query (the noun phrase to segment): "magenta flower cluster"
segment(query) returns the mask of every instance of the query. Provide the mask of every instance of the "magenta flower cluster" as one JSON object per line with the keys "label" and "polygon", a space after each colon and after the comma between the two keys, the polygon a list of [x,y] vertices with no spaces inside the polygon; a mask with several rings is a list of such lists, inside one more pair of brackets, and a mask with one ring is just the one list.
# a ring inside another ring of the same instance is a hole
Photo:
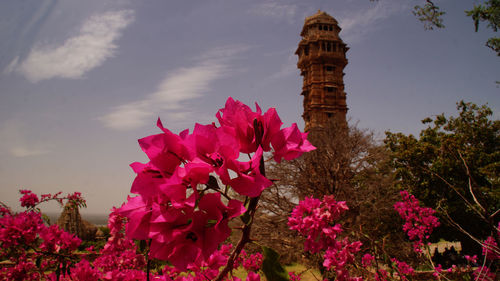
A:
{"label": "magenta flower cluster", "polygon": [[[224,108],[219,110],[216,116],[220,125],[210,124],[206,125],[196,124],[192,133],[186,130],[176,135],[164,127],[158,119],[158,125],[162,133],[139,139],[139,145],[149,158],[149,162],[145,164],[135,162],[130,166],[137,174],[130,191],[138,196],[128,198],[128,202],[117,211],[129,220],[126,233],[129,238],[141,240],[151,240],[150,257],[169,261],[180,270],[185,270],[190,262],[198,263],[208,259],[231,233],[228,223],[231,219],[242,215],[246,210],[241,201],[227,198],[224,203],[221,199],[222,188],[219,184],[229,186],[242,196],[257,197],[273,183],[260,171],[263,160],[263,153],[272,151],[275,161],[279,162],[283,159],[291,160],[315,148],[306,140],[307,134],[299,131],[296,124],[282,129],[282,122],[273,107],[263,114],[257,103],[255,112],[246,105],[229,97]],[[240,154],[253,154],[248,162],[240,161]],[[217,174],[219,181],[212,176]]]}
{"label": "magenta flower cluster", "polygon": [[311,197],[307,197],[296,206],[288,220],[288,225],[290,229],[298,231],[300,235],[305,236],[304,249],[312,253],[317,253],[325,250],[323,266],[330,270],[335,270],[337,280],[363,280],[358,277],[350,277],[347,266],[354,263],[354,255],[359,252],[362,244],[358,241],[350,242],[347,237],[343,239],[337,238],[342,231],[341,225],[336,222],[348,208],[344,201],[336,201],[332,195],[326,196],[321,200]]}
{"label": "magenta flower cluster", "polygon": [[440,224],[437,217],[434,216],[435,210],[425,207],[421,207],[418,200],[412,195],[411,195],[406,191],[401,191],[400,194],[402,198],[402,202],[397,202],[394,207],[404,221],[403,229],[407,234],[410,240],[413,241],[414,250],[417,252],[422,252],[423,240],[428,239],[434,228],[438,227]]}
{"label": "magenta flower cluster", "polygon": [[[500,259],[500,249],[496,242],[495,238],[493,236],[489,236],[484,242],[483,240],[482,249],[482,253],[488,260],[492,261]],[[499,221],[497,228],[496,234],[498,239],[500,239],[500,223]]]}
{"label": "magenta flower cluster", "polygon": [[[13,267],[2,267],[0,270],[0,280],[39,280],[44,274],[44,270],[48,270],[52,268],[63,261],[66,261],[66,257],[76,250],[81,243],[80,239],[72,234],[65,232],[56,225],[46,226],[40,213],[33,210],[39,203],[51,200],[55,200],[61,202],[71,197],[77,200],[83,200],[82,198],[73,194],[66,197],[60,197],[60,193],[53,195],[48,194],[42,195],[42,200],[39,200],[37,195],[28,190],[20,190],[22,196],[20,200],[22,206],[28,208],[27,211],[19,213],[12,213],[8,208],[2,207],[2,215],[0,218],[0,261],[5,259],[15,264]],[[37,260],[41,261],[37,265]]]}

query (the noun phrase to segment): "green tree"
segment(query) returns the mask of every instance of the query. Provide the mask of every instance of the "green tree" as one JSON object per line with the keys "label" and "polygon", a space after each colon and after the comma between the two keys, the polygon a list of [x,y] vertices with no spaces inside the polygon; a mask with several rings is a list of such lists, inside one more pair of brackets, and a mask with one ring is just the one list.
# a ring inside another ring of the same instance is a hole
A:
{"label": "green tree", "polygon": [[485,105],[481,106],[461,101],[456,105],[460,116],[447,118],[444,114],[439,115],[434,118],[427,118],[421,121],[429,126],[420,132],[419,138],[409,135],[387,132],[385,142],[392,155],[392,163],[399,181],[398,185],[402,188],[409,189],[414,195],[428,206],[439,210],[444,226],[437,235],[448,240],[460,240],[464,249],[469,252],[473,251],[477,252],[479,244],[473,241],[472,237],[483,239],[495,232],[495,228],[498,224],[500,203],[500,120],[491,120],[492,110]]}
{"label": "green tree", "polygon": [[[480,22],[487,22],[487,27],[491,29],[495,32],[497,32],[500,26],[500,0],[489,0],[483,5],[475,5],[473,9],[469,11],[466,11],[467,16],[472,17],[475,27],[477,33],[478,30]],[[487,40],[486,45],[488,47],[495,51],[500,56],[500,37],[492,37]]]}

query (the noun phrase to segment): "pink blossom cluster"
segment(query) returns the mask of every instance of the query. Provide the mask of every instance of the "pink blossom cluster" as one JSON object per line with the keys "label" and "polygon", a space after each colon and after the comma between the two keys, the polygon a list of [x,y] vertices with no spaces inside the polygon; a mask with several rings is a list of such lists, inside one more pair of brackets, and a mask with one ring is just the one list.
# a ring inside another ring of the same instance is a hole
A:
{"label": "pink blossom cluster", "polygon": [[382,269],[378,269],[376,273],[375,271],[375,280],[378,281],[387,281],[389,277],[389,273],[386,270]]}
{"label": "pink blossom cluster", "polygon": [[325,196],[322,201],[312,197],[307,197],[296,206],[288,219],[288,225],[290,229],[298,231],[303,236],[306,238],[304,249],[313,253],[316,253],[329,247],[336,245],[336,236],[342,232],[341,224],[335,223],[348,208],[345,201],[336,201],[333,196]]}
{"label": "pink blossom cluster", "polygon": [[234,266],[237,267],[241,265],[245,270],[257,272],[261,268],[263,260],[263,256],[262,253],[258,252],[253,254],[249,254],[244,250],[242,250],[240,254],[236,260],[235,261]]}
{"label": "pink blossom cluster", "polygon": [[301,279],[301,278],[300,274],[296,274],[295,272],[291,271],[292,272],[288,272],[289,277],[290,281],[300,281]]}
{"label": "pink blossom cluster", "polygon": [[[33,209],[38,205],[45,202],[53,200],[57,202],[62,205],[64,200],[65,201],[69,202],[75,206],[82,207],[80,206],[85,206],[86,202],[82,197],[80,192],[74,192],[73,194],[69,194],[65,197],[61,197],[62,191],[54,194],[42,194],[40,200],[38,195],[34,193],[30,190],[18,190],[23,196],[20,198],[21,206],[29,209]],[[2,212],[0,209],[0,213]]]}
{"label": "pink blossom cluster", "polygon": [[408,235],[409,239],[413,241],[414,250],[417,252],[422,252],[423,240],[428,239],[434,228],[438,227],[440,224],[437,217],[434,216],[435,210],[425,207],[421,207],[418,200],[412,195],[411,195],[406,191],[401,191],[400,194],[403,201],[395,203],[394,207],[404,221],[403,229]]}
{"label": "pink blossom cluster", "polygon": [[488,267],[484,266],[480,266],[473,271],[473,274],[474,280],[489,281],[493,281],[498,280],[496,275],[494,271],[493,273]]}
{"label": "pink blossom cluster", "polygon": [[414,274],[414,270],[411,266],[404,262],[398,260],[394,258],[392,258],[391,261],[395,266],[399,275],[400,280],[406,281],[408,276],[413,276]]}
{"label": "pink blossom cluster", "polygon": [[[273,150],[274,159],[278,162],[282,159],[291,160],[315,148],[306,140],[307,134],[299,131],[296,124],[286,128],[281,129],[282,122],[273,107],[263,114],[258,104],[255,112],[239,101],[228,98],[225,107],[216,114],[220,126],[210,124],[206,125],[196,124],[192,134],[187,129],[176,135],[165,128],[158,119],[158,125],[162,133],[139,139],[139,145],[149,158],[149,162],[145,164],[137,163],[130,164],[137,176],[132,185],[131,192],[139,196],[128,197],[128,202],[117,211],[128,219],[126,233],[129,238],[141,240],[151,240],[150,249],[150,257],[169,261],[180,270],[185,270],[190,262],[198,263],[209,258],[217,248],[231,233],[228,223],[231,219],[240,216],[246,210],[241,201],[234,199],[221,200],[221,190],[219,183],[228,186],[241,195],[256,197],[273,183],[262,174],[263,153]],[[250,161],[244,162],[238,160],[241,153],[252,155]],[[218,176],[220,181],[214,178],[214,174]]]}
{"label": "pink blossom cluster", "polygon": [[[487,259],[492,261],[500,259],[500,249],[497,244],[495,238],[492,236],[490,236],[483,242],[482,247],[482,253],[486,258]],[[499,239],[500,237],[500,221],[497,228],[497,232],[496,234]]]}
{"label": "pink blossom cluster", "polygon": [[76,236],[61,229],[60,229],[58,225],[51,225],[39,233],[39,236],[43,242],[41,243],[39,247],[41,251],[53,253],[70,253],[76,250],[81,243],[81,239]]}
{"label": "pink blossom cluster", "polygon": [[334,269],[336,273],[337,280],[363,280],[356,277],[351,278],[347,266],[349,264],[354,264],[355,260],[355,254],[360,251],[362,244],[360,241],[349,242],[347,237],[341,240],[335,240],[338,242],[333,245],[328,247],[324,255],[324,260],[323,265],[329,270]]}
{"label": "pink blossom cluster", "polygon": [[24,195],[20,198],[21,205],[22,207],[26,207],[31,208],[36,206],[39,202],[40,201],[37,195],[33,193],[29,190],[20,190],[20,193]]}
{"label": "pink blossom cluster", "polygon": [[366,268],[372,266],[372,264],[375,259],[371,254],[367,253],[361,258],[362,266]]}
{"label": "pink blossom cluster", "polygon": [[125,219],[117,213],[114,207],[109,216],[108,225],[110,231],[110,235],[99,256],[93,262],[94,267],[104,273],[103,275],[110,280],[115,280],[112,278],[118,278],[117,276],[121,274],[130,275],[137,275],[139,271],[143,271],[146,264],[144,256],[137,253],[137,249],[134,241],[125,237],[123,231],[125,227]]}
{"label": "pink blossom cluster", "polygon": [[[0,280],[39,280],[42,276],[44,271],[52,268],[61,262],[67,260],[68,255],[75,251],[82,241],[79,238],[60,229],[56,224],[49,227],[44,224],[40,213],[32,211],[27,211],[17,214],[6,214],[0,218],[0,258],[9,260],[16,265],[12,267],[2,267],[0,270]],[[36,260],[43,256],[46,257],[36,266]]]}
{"label": "pink blossom cluster", "polygon": [[337,280],[363,280],[358,277],[350,277],[347,266],[354,263],[354,255],[360,251],[361,242],[357,241],[350,243],[348,238],[340,239],[337,237],[342,231],[341,224],[335,223],[348,208],[344,201],[336,201],[332,195],[324,197],[322,201],[312,197],[307,197],[296,206],[288,220],[288,226],[306,238],[304,245],[305,250],[315,253],[325,250],[323,266],[330,270],[335,270]]}
{"label": "pink blossom cluster", "polygon": [[16,264],[11,268],[6,268],[4,267],[0,269],[0,280],[40,280],[41,274],[33,261],[29,259],[27,259],[25,254],[18,259]]}
{"label": "pink blossom cluster", "polygon": [[[182,271],[172,266],[165,266],[163,270],[163,277],[176,281],[199,281],[214,280],[219,273],[221,267],[227,263],[232,245],[230,244],[224,244],[210,256],[209,259],[200,263],[193,263],[189,264],[186,271]],[[245,258],[238,260],[241,262],[249,258],[255,260],[250,263],[253,268],[249,270],[255,269],[257,270],[253,271],[249,271],[247,276],[246,281],[256,281],[260,280],[260,275],[255,271],[259,270],[254,267],[255,264],[260,263],[255,259],[259,259],[259,255],[250,255],[244,254]],[[223,279],[226,280],[242,281],[236,277],[232,277],[232,279],[229,278]]]}

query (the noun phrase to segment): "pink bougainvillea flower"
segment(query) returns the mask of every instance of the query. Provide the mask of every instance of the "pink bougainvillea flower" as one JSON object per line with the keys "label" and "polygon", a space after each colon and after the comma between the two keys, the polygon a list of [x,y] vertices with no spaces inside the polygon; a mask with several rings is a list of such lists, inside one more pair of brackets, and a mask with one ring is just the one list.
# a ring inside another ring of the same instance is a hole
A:
{"label": "pink bougainvillea flower", "polygon": [[500,249],[495,240],[492,236],[490,236],[483,242],[482,247],[482,253],[485,258],[492,261],[499,259],[500,259],[500,253],[499,255]]}
{"label": "pink bougainvillea flower", "polygon": [[246,105],[229,97],[226,102],[225,107],[221,109],[217,112],[216,116],[221,126],[231,127],[235,129],[235,134],[240,146],[240,151],[243,153],[254,153],[257,149],[257,145],[255,138],[254,120],[257,120],[261,114],[261,110],[256,103],[256,112],[254,112]]}
{"label": "pink bougainvillea flower", "polygon": [[405,191],[401,191],[400,194],[402,198],[403,202],[395,202],[394,207],[404,221],[403,229],[408,235],[409,239],[413,241],[414,250],[417,252],[422,252],[423,240],[427,239],[434,229],[440,225],[438,218],[434,216],[435,210],[425,207],[421,207],[419,201],[412,195]]}
{"label": "pink bougainvillea flower", "polygon": [[247,255],[246,252],[243,258],[242,265],[244,269],[250,272],[251,271],[256,272],[261,268],[263,261],[263,256],[260,252],[256,252],[258,253]]}
{"label": "pink bougainvillea flower", "polygon": [[305,152],[311,151],[316,148],[307,140],[308,133],[301,133],[297,126],[295,122],[292,126],[285,128],[281,130],[272,137],[271,142],[274,149],[274,160],[280,164],[282,158],[288,161],[296,158],[300,156]]}
{"label": "pink bougainvillea flower", "polygon": [[375,259],[372,255],[367,253],[368,254],[365,254],[362,258],[362,266],[366,268],[366,267],[370,267],[372,264],[372,263]]}
{"label": "pink bougainvillea flower", "polygon": [[300,281],[301,279],[300,274],[297,274],[293,271],[289,272],[288,273],[290,281]]}
{"label": "pink bougainvillea flower", "polygon": [[414,270],[411,266],[404,262],[398,260],[394,258],[392,258],[391,261],[392,262],[396,265],[398,272],[404,276],[400,276],[402,280],[409,280],[405,277],[407,276],[411,276],[414,274]]}
{"label": "pink bougainvillea flower", "polygon": [[29,190],[20,190],[20,193],[24,195],[20,198],[21,206],[23,207],[27,207],[29,208],[34,207],[39,203],[39,199],[37,195],[33,193]]}
{"label": "pink bougainvillea flower", "polygon": [[[252,197],[259,196],[263,190],[272,185],[272,182],[260,173],[260,164],[262,157],[263,150],[260,146],[252,157],[251,161],[247,162],[240,162],[236,160],[228,161],[224,164],[221,175],[219,174],[221,180],[224,184],[229,185],[237,192],[242,195]],[[236,177],[231,178],[231,171],[236,174]]]}
{"label": "pink bougainvillea flower", "polygon": [[159,191],[159,187],[165,180],[163,175],[159,171],[152,168],[149,164],[145,164],[137,162],[133,162],[130,166],[137,175],[132,184],[130,192],[135,194],[139,194],[145,198],[150,199],[153,197],[158,195]]}
{"label": "pink bougainvillea flower", "polygon": [[261,142],[261,145],[264,151],[270,151],[271,149],[270,145],[273,137],[280,132],[281,127],[283,123],[282,122],[275,109],[276,108],[271,108],[260,118],[263,128],[263,134]]}
{"label": "pink bougainvillea flower", "polygon": [[169,131],[168,129],[164,128],[159,118],[158,120],[157,125],[165,133],[153,135],[140,139],[139,144],[141,148],[146,154],[150,160],[150,165],[163,173],[172,174],[176,167],[189,157],[188,149],[183,145],[183,141],[181,137]]}
{"label": "pink bougainvillea flower", "polygon": [[260,280],[260,276],[259,274],[252,271],[250,271],[247,276],[246,281],[260,281],[261,279]]}
{"label": "pink bougainvillea flower", "polygon": [[90,281],[99,280],[102,276],[102,272],[96,268],[92,268],[92,267],[88,261],[84,259],[83,259],[78,263],[77,263],[71,271],[71,280],[86,281]]}
{"label": "pink bougainvillea flower", "polygon": [[151,213],[151,203],[148,203],[142,196],[130,197],[129,195],[128,200],[118,211],[119,214],[129,219],[126,229],[127,236],[131,238],[141,240],[145,240],[149,238],[149,233]]}

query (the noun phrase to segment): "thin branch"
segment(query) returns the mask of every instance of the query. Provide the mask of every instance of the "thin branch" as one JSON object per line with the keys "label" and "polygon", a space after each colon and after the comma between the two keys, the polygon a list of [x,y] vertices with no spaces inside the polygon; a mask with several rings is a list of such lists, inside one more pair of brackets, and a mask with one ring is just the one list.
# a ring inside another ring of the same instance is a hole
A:
{"label": "thin branch", "polygon": [[485,213],[486,215],[486,211],[484,207],[480,204],[475,195],[472,188],[472,176],[471,176],[469,168],[465,160],[462,155],[459,151],[457,151],[460,157],[461,158],[466,169],[468,180],[469,190],[473,198],[475,203],[480,207],[484,214]]}
{"label": "thin branch", "polygon": [[500,209],[499,209],[496,211],[491,215],[490,216],[489,218],[492,219],[497,215],[500,213]]}
{"label": "thin branch", "polygon": [[469,202],[469,200],[462,195],[457,189],[455,186],[454,186],[441,176],[435,172],[427,168],[422,166],[423,169],[429,172],[441,180],[460,196],[463,201],[473,210],[484,220],[487,222],[489,222],[487,218],[484,215],[484,214],[479,211],[473,204]]}
{"label": "thin branch", "polygon": [[445,210],[441,208],[450,223],[460,231],[468,236],[473,240],[479,244],[479,245],[488,250],[495,252],[495,254],[500,255],[500,249],[496,247],[492,247],[492,246],[481,241],[468,232],[464,229],[450,217],[450,216]]}

